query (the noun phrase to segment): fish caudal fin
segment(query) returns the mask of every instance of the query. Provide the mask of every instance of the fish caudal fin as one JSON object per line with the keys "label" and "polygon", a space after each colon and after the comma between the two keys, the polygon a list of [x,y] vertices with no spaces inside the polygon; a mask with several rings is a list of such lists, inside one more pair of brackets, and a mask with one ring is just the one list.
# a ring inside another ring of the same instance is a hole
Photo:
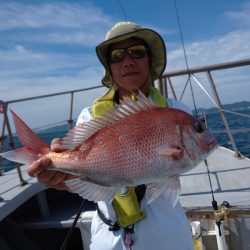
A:
{"label": "fish caudal fin", "polygon": [[38,154],[34,154],[33,152],[29,151],[24,147],[18,149],[9,151],[2,153],[0,153],[0,156],[14,162],[17,162],[23,164],[30,164],[34,161],[39,159],[40,155]]}
{"label": "fish caudal fin", "polygon": [[17,134],[21,143],[24,147],[14,150],[2,153],[0,155],[5,158],[9,160],[25,164],[29,164],[38,159],[43,155],[50,150],[49,146],[40,139],[17,115],[17,114],[12,111],[11,111],[13,118]]}

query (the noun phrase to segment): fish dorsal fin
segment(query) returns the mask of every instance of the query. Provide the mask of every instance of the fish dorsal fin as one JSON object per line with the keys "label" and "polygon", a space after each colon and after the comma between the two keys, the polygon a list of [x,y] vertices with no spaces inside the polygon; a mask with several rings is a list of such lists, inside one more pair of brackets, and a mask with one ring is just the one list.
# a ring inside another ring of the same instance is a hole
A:
{"label": "fish dorsal fin", "polygon": [[102,128],[114,123],[122,120],[131,115],[141,111],[151,109],[156,107],[151,98],[145,96],[140,90],[138,96],[134,95],[137,101],[133,101],[129,96],[125,101],[120,100],[120,104],[118,106],[116,103],[114,109],[107,112],[101,117],[85,122],[79,124],[74,128],[70,130],[62,140],[62,144],[63,148],[70,150],[74,150],[78,148],[81,144],[89,138],[95,133]]}
{"label": "fish dorsal fin", "polygon": [[77,179],[72,179],[65,181],[65,185],[68,187],[70,192],[76,193],[85,199],[96,202],[100,201],[104,201],[111,202],[116,194],[118,191],[119,193],[119,187],[105,186],[83,180],[79,178],[75,178]]}

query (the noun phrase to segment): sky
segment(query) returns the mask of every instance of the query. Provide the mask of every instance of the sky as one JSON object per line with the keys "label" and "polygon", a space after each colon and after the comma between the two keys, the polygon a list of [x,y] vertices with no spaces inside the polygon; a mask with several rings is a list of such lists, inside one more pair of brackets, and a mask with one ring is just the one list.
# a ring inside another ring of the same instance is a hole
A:
{"label": "sky", "polygon": [[[167,47],[167,67],[165,72],[186,68],[174,0],[101,0],[77,1],[55,0],[48,1],[30,0],[22,1],[0,0],[0,100],[6,101],[70,90],[85,88],[100,85],[104,71],[95,54],[95,46],[104,40],[107,31],[118,21],[132,21],[146,27],[154,29],[162,35]],[[186,54],[189,68],[245,59],[250,59],[250,1],[234,0],[212,0],[208,1],[194,0],[176,0]],[[68,119],[69,111],[70,96],[66,96],[9,105],[14,110],[32,127]],[[244,67],[237,70],[226,70],[226,72],[213,74],[221,98],[223,103],[230,103],[238,101],[250,101],[250,72],[249,67]],[[75,96],[74,101],[73,115],[75,119],[82,108],[90,104],[105,91],[105,87],[93,91],[89,91]],[[213,103],[204,94],[197,90],[198,95],[197,100],[197,107],[212,107]],[[176,86],[180,93],[186,81],[185,79],[177,79]],[[187,105],[192,106],[190,98],[191,94],[187,94],[183,100]],[[197,76],[200,81],[204,81],[204,85],[208,90],[208,85],[205,76]],[[0,114],[0,123],[2,118]]]}

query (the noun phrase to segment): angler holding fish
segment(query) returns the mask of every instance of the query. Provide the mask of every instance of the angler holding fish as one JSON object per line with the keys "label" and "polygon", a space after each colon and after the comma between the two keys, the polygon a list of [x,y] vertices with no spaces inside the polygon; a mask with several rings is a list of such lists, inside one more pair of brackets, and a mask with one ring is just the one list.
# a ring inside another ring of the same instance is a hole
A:
{"label": "angler holding fish", "polygon": [[30,165],[28,171],[31,176],[35,176],[46,185],[60,190],[65,189],[79,194],[84,198],[98,203],[97,215],[93,218],[91,232],[92,236],[90,250],[124,250],[128,249],[149,250],[189,250],[193,249],[193,243],[190,228],[184,212],[178,200],[180,189],[179,175],[188,171],[196,166],[202,161],[214,150],[216,143],[214,138],[202,123],[187,113],[186,106],[179,102],[172,100],[166,100],[154,86],[153,82],[163,73],[166,65],[166,51],[164,42],[160,35],[151,29],[144,28],[131,22],[123,22],[115,25],[107,34],[106,40],[96,47],[97,56],[105,68],[105,73],[102,82],[109,90],[90,107],[82,110],[77,122],[77,126],[62,139],[54,139],[50,148],[33,134],[33,133],[14,112],[13,115],[17,132],[24,147],[15,151],[6,152],[1,156]]}

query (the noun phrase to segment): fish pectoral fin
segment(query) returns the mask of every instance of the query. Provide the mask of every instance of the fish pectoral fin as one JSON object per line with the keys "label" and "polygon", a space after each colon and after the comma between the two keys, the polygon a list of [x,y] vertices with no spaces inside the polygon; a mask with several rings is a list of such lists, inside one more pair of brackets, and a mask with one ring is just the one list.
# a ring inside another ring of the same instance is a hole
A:
{"label": "fish pectoral fin", "polygon": [[181,155],[182,153],[182,149],[178,147],[170,147],[172,148],[163,149],[159,151],[159,154],[164,157],[177,157]]}
{"label": "fish pectoral fin", "polygon": [[180,192],[180,181],[179,177],[175,176],[170,178],[165,182],[161,182],[148,184],[145,196],[146,198],[147,204],[151,203],[153,201],[162,194],[163,196],[167,198],[173,207],[176,205],[179,198]]}
{"label": "fish pectoral fin", "polygon": [[108,201],[110,202],[114,197],[117,192],[119,192],[120,188],[119,187],[105,186],[104,186],[84,180],[78,178],[76,179],[72,179],[65,181],[65,185],[68,187],[70,192],[75,193],[76,193],[83,198],[92,201],[96,202],[101,201]]}

